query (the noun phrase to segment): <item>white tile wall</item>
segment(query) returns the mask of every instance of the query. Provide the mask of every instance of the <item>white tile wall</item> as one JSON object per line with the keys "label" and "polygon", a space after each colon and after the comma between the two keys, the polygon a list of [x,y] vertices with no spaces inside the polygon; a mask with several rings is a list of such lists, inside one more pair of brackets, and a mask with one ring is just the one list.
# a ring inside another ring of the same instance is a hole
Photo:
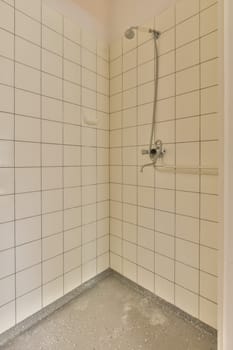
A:
{"label": "white tile wall", "polygon": [[[140,36],[132,42],[128,42],[122,37],[110,46],[110,266],[120,273],[182,309],[212,326],[217,328],[217,237],[218,205],[217,176],[160,172],[147,167],[141,175],[139,167],[150,160],[140,154],[141,148],[146,148],[149,142],[153,104],[154,54],[154,43],[150,36]],[[159,16],[148,21],[144,26],[154,27],[162,33],[158,41],[159,59],[159,84],[157,113],[156,136],[163,140],[166,150],[165,163],[183,166],[195,166],[218,167],[217,97],[218,91],[218,66],[217,41],[218,29],[216,16],[217,10],[217,1],[179,0],[175,7],[171,7]]]}
{"label": "white tile wall", "polygon": [[[38,1],[15,0],[15,6],[0,0],[0,157],[1,161],[0,226],[0,332],[4,331],[81,284],[109,266],[109,246],[111,267],[156,294],[216,328],[217,298],[217,220],[217,177],[155,172],[150,168],[140,175],[139,166],[146,161],[139,151],[148,144],[153,103],[154,42],[147,34],[139,35],[132,41],[120,38],[110,46],[110,71],[107,45],[82,29],[78,25]],[[160,64],[156,135],[164,141],[167,152],[166,159],[167,164],[217,166],[217,65],[217,1],[180,0],[172,7],[146,24],[163,32],[158,42]],[[97,126],[86,126],[82,117],[99,120]],[[109,235],[109,214],[110,218],[110,240]]]}
{"label": "white tile wall", "polygon": [[[0,333],[34,313],[105,269],[109,267],[109,136],[109,67],[108,47],[105,43],[97,41],[92,34],[87,33],[76,24],[48,7],[40,1],[16,0],[14,6],[0,0],[0,37],[1,41],[0,56],[0,156],[1,162],[0,213]],[[84,110],[89,119],[98,117],[98,125],[88,127],[83,121]]]}

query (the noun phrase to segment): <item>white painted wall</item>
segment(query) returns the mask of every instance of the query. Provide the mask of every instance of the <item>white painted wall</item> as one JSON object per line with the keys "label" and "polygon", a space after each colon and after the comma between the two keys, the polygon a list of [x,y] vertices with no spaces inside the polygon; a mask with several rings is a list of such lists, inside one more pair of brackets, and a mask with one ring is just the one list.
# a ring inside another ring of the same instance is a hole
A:
{"label": "white painted wall", "polygon": [[107,23],[109,19],[109,14],[110,10],[103,4],[107,4],[110,0],[97,0],[93,1],[81,0],[46,0],[46,4],[48,5],[79,24],[79,26],[86,30],[96,34],[97,37],[108,41],[109,37],[108,25]]}
{"label": "white painted wall", "polygon": [[61,12],[79,23],[81,27],[92,32],[95,32],[98,37],[106,39],[109,41],[120,36],[125,30],[129,26],[137,24],[142,24],[147,21],[147,19],[151,18],[151,14],[155,15],[158,14],[168,7],[176,2],[176,0],[100,0],[46,0],[48,5]]}
{"label": "white painted wall", "polygon": [[177,1],[175,0],[111,0],[111,33],[112,31],[111,38],[113,39],[118,37],[124,32],[126,28],[133,25],[142,24],[152,17],[151,16],[160,13],[171,5]]}

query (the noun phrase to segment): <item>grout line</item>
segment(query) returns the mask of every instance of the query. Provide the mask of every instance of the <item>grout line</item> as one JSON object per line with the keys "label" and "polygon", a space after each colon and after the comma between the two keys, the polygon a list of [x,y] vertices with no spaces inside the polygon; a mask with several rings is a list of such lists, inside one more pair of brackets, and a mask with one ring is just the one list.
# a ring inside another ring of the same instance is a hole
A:
{"label": "grout line", "polygon": [[[200,221],[201,215],[201,189],[202,191],[201,184],[202,177],[200,173],[199,176],[199,226],[199,240],[198,261],[199,270],[198,279],[198,318],[202,317],[201,316],[201,307],[200,303],[201,289],[201,247],[200,241],[201,223],[201,219]],[[201,102],[202,98],[201,91],[201,37],[200,39],[201,31],[201,21],[200,12],[199,14],[199,65],[200,63],[199,70],[199,90],[200,88],[199,95],[199,146],[199,165],[200,167],[202,163],[201,158],[201,148],[202,144],[201,139],[201,119],[202,121],[201,114]],[[201,6],[201,0],[199,0],[199,10]]]}
{"label": "grout line", "polygon": [[[43,136],[42,119],[42,74],[40,71],[40,187],[41,185],[40,192],[41,190],[40,197],[40,213],[41,219],[40,217],[41,229],[41,263],[40,261],[41,267],[41,308],[45,307],[44,306],[44,290],[42,286],[44,278],[43,269],[43,218],[43,214],[42,216],[43,210],[43,170],[42,166],[43,162],[42,141]],[[40,26],[40,69],[42,69],[42,26]],[[40,13],[42,19],[42,0],[40,0]]]}
{"label": "grout line", "polygon": [[[13,135],[14,143],[14,151],[13,149],[14,157],[14,190],[13,188],[14,196],[14,324],[18,323],[17,322],[17,305],[16,301],[17,291],[17,278],[16,280],[17,272],[17,264],[16,257],[17,259],[16,250],[16,224],[15,226],[16,218],[16,194],[15,196],[16,188],[16,172],[15,167],[16,163],[15,150],[16,150],[15,143],[16,126],[15,119],[15,70],[15,61],[14,63],[13,71],[14,87],[14,104],[13,108],[14,112],[14,122],[13,120],[14,126],[13,124],[14,131],[13,129],[14,137]],[[15,16],[15,0],[14,3],[14,41],[13,56],[15,60],[15,52],[16,50],[15,45],[15,27],[16,23]]]}
{"label": "grout line", "polygon": [[[177,219],[176,214],[174,216],[174,287],[173,285],[174,291],[174,295],[173,297],[174,305],[176,305],[176,287],[177,283],[176,279],[176,271],[177,251],[177,234],[176,225]],[[175,72],[175,92],[174,109],[175,119],[174,124],[175,122],[174,129],[174,139],[175,143],[174,162],[175,166],[177,163],[177,147],[176,143],[177,139],[177,122],[176,124],[177,116],[177,111],[176,113],[177,107],[177,75]],[[175,188],[174,195],[174,209],[175,213],[177,212],[177,205],[176,207],[177,199],[177,175],[175,171],[174,176],[174,184]],[[175,52],[174,61],[175,59],[174,65],[176,71],[177,63],[177,49],[176,45],[177,37],[177,33],[175,29]],[[175,14],[175,24],[177,19],[177,14],[176,7],[174,8]]]}

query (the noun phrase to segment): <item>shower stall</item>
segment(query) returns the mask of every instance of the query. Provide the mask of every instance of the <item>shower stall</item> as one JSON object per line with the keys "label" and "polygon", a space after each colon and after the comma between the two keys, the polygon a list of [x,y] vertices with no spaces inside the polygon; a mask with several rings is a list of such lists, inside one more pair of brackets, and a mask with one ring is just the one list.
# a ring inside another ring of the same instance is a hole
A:
{"label": "shower stall", "polygon": [[[219,151],[221,137],[221,70],[220,37],[222,32],[220,0],[176,0],[135,2],[132,9],[132,1],[100,0],[93,2],[78,0],[0,0],[0,266],[0,346],[7,350],[34,348],[48,349],[93,348],[104,350],[117,348],[166,349],[217,349],[217,333],[221,298],[218,293],[219,277],[218,254],[222,247],[219,231],[221,197]],[[91,328],[100,335],[88,333]]]}

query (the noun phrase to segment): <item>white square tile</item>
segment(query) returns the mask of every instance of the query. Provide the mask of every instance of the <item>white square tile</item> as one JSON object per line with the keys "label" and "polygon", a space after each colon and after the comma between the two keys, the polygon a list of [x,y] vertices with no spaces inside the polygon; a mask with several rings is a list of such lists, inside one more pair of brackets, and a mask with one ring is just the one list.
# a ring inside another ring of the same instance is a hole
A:
{"label": "white square tile", "polygon": [[200,269],[203,271],[216,276],[218,275],[218,252],[216,249],[212,249],[207,247],[201,246],[200,249]]}
{"label": "white square tile", "polygon": [[175,76],[173,75],[169,75],[169,76],[161,78],[158,81],[158,100],[163,99],[174,96],[175,92]]}
{"label": "white square tile", "polygon": [[218,289],[218,281],[216,277],[206,273],[202,272],[200,274],[200,294],[204,297],[212,301],[217,303],[217,299],[218,299],[217,295]]}
{"label": "white square tile", "polygon": [[177,306],[186,312],[187,312],[193,316],[196,317],[198,317],[198,295],[197,295],[182,288],[176,285],[175,290],[175,302],[176,306]]}
{"label": "white square tile", "polygon": [[9,250],[1,251],[0,254],[0,279],[13,274],[14,272],[15,274],[15,264],[14,249],[7,249]]}
{"label": "white square tile", "polygon": [[[77,84],[80,84],[81,82],[81,70],[80,66],[72,62],[70,62],[66,60],[64,60],[64,79],[68,80]],[[95,86],[91,87],[94,88],[95,88]]]}
{"label": "white square tile", "polygon": [[174,303],[174,284],[167,280],[155,275],[155,293],[163,299],[171,303]]}
{"label": "white square tile", "polygon": [[138,284],[142,286],[144,288],[152,292],[154,292],[154,273],[146,270],[140,267],[138,267]]}
{"label": "white square tile", "polygon": [[64,39],[64,58],[68,59],[69,60],[74,62],[75,63],[80,64],[80,59],[81,55],[80,50],[80,46],[75,43],[71,42],[70,40]]}
{"label": "white square tile", "polygon": [[14,245],[14,222],[9,222],[5,223],[1,223],[0,226],[0,250],[5,250],[13,247]]}
{"label": "white square tile", "polygon": [[65,146],[64,149],[64,165],[67,166],[79,166],[80,164],[81,155],[80,152],[80,147],[76,146]]}
{"label": "white square tile", "polygon": [[178,47],[198,38],[199,34],[199,15],[195,15],[197,16],[192,17],[184,22],[180,24],[176,27],[176,47]]}
{"label": "white square tile", "polygon": [[199,289],[199,271],[183,264],[182,264],[178,262],[176,263],[175,278],[175,282],[179,285],[195,293],[198,293]]}
{"label": "white square tile", "polygon": [[40,118],[40,97],[39,95],[24,91],[23,90],[15,89],[15,110],[16,114],[18,114]]}
{"label": "white square tile", "polygon": [[64,213],[64,226],[65,230],[72,229],[72,228],[77,227],[81,225],[81,208],[74,208],[70,209],[66,209]]}
{"label": "white square tile", "polygon": [[190,216],[195,217],[197,218],[199,215],[199,195],[198,193],[194,193],[188,192],[177,191],[176,196],[176,211],[178,214]]}
{"label": "white square tile", "polygon": [[81,248],[76,248],[70,251],[65,253],[64,256],[64,272],[66,273],[80,266],[81,264]]}
{"label": "white square tile", "polygon": [[14,57],[14,35],[4,30],[0,29],[0,42],[1,40],[0,54],[6,57],[13,59]]}
{"label": "white square tile", "polygon": [[199,242],[199,219],[181,215],[176,215],[176,236],[182,239],[190,241],[198,244]]}
{"label": "white square tile", "polygon": [[37,264],[39,265],[33,266],[33,267],[17,273],[16,276],[16,297],[18,297],[27,293],[41,286],[41,264]]}
{"label": "white square tile", "polygon": [[216,3],[215,5],[208,8],[200,13],[200,32],[201,36],[205,35],[217,29],[218,25],[218,6]]}
{"label": "white square tile", "polygon": [[43,191],[42,194],[42,214],[52,212],[59,211],[63,209],[63,192],[60,188],[60,190],[55,190]]}
{"label": "white square tile", "polygon": [[76,288],[81,284],[81,269],[80,267],[78,268],[73,270],[69,272],[64,275],[64,292],[67,293]]}
{"label": "white square tile", "polygon": [[81,118],[80,113],[81,115],[80,106],[75,105],[70,103],[64,103],[64,122],[81,125]]}
{"label": "white square tile", "polygon": [[62,15],[53,9],[49,7],[43,2],[42,5],[42,23],[57,32],[62,34],[63,32],[63,19]]}
{"label": "white square tile", "polygon": [[217,305],[214,303],[204,298],[200,298],[200,319],[204,322],[217,329]]}
{"label": "white square tile", "polygon": [[45,72],[55,75],[59,77],[62,77],[62,58],[55,54],[46,50],[42,49],[42,70]]}
{"label": "white square tile", "polygon": [[174,235],[175,229],[175,214],[161,211],[160,210],[156,210],[155,213],[155,229],[160,232],[172,235]]}
{"label": "white square tile", "polygon": [[63,127],[62,123],[44,120],[42,122],[42,142],[45,143],[51,143],[60,144],[62,143],[63,131]]}
{"label": "white square tile", "polygon": [[20,12],[16,11],[15,16],[15,34],[28,40],[35,44],[40,45],[41,41],[41,28],[39,22],[36,21],[27,16]]}
{"label": "white square tile", "polygon": [[38,69],[40,69],[40,48],[36,45],[18,37],[15,37],[15,57],[16,61],[20,62]]}
{"label": "white square tile", "polygon": [[176,260],[180,262],[195,268],[198,268],[199,266],[199,245],[186,241],[180,239],[176,239]]}
{"label": "white square tile", "polygon": [[67,167],[69,168],[64,168],[64,186],[67,187],[80,186],[81,182],[81,173],[80,168],[76,167]]}
{"label": "white square tile", "polygon": [[188,18],[193,16],[199,12],[199,0],[181,0],[183,1],[178,1],[176,5],[176,23],[178,23],[183,21]]}
{"label": "white square tile", "polygon": [[83,265],[82,269],[83,281],[83,282],[87,281],[96,275],[96,270],[97,268],[96,263],[96,259],[93,260]]}
{"label": "white square tile", "polygon": [[42,265],[43,271],[42,269],[43,275],[43,284],[45,284],[59,277],[63,274],[63,255],[59,255],[55,257],[43,262]]}
{"label": "white square tile", "polygon": [[151,40],[138,47],[138,64],[142,64],[146,62],[154,59],[154,41],[152,38]]}
{"label": "white square tile", "polygon": [[182,94],[199,89],[199,66],[195,66],[195,67],[187,69],[176,74],[176,90],[177,94]]}
{"label": "white square tile", "polygon": [[206,61],[210,59],[216,58],[218,55],[218,32],[216,31],[214,32],[209,34],[205,36],[200,39],[200,46],[201,62]]}
{"label": "white square tile", "polygon": [[35,217],[18,220],[15,222],[16,244],[16,245],[20,245],[37,240],[41,239],[41,216],[37,216]]}
{"label": "white square tile", "polygon": [[57,54],[61,56],[63,52],[63,43],[62,36],[58,34],[52,30],[46,27],[42,26],[42,47]]}
{"label": "white square tile", "polygon": [[43,168],[42,171],[42,189],[45,190],[60,188],[63,186],[62,173],[62,168],[60,167],[54,167],[50,168]]}
{"label": "white square tile", "polygon": [[176,118],[181,118],[200,115],[199,114],[200,102],[200,96],[199,91],[194,91],[196,92],[185,93],[187,94],[181,95],[176,97]]}
{"label": "white square tile", "polygon": [[15,171],[15,192],[18,193],[22,192],[39,191],[41,188],[41,176],[40,172],[41,170],[37,168],[16,168]]}
{"label": "white square tile", "polygon": [[42,73],[42,94],[48,97],[54,97],[52,98],[62,99],[62,80],[59,78],[49,75],[45,73]]}
{"label": "white square tile", "polygon": [[171,258],[174,258],[174,250],[175,244],[174,237],[170,236],[167,235],[162,233],[156,232],[155,235],[155,251],[158,253]]}
{"label": "white square tile", "polygon": [[40,120],[36,118],[23,117],[23,116],[16,115],[15,118],[15,140],[19,141],[23,141],[40,142]]}
{"label": "white square tile", "polygon": [[64,17],[64,36],[73,41],[77,43],[80,43],[81,37],[81,30],[79,26],[74,22],[73,22],[68,18]]}
{"label": "white square tile", "polygon": [[0,113],[0,138],[3,140],[13,140],[13,129],[14,131],[13,123],[14,119],[13,118],[13,114],[4,113]]}
{"label": "white square tile", "polygon": [[123,275],[127,278],[135,282],[136,282],[137,278],[137,265],[131,262],[124,259],[123,260]]}
{"label": "white square tile", "polygon": [[210,88],[202,89],[201,92],[201,114],[205,114],[216,113],[218,110],[218,87],[208,87]]}
{"label": "white square tile", "polygon": [[17,272],[24,269],[28,268],[41,262],[41,240],[23,245],[16,248],[16,270]]}
{"label": "white square tile", "polygon": [[42,255],[43,253],[42,259],[44,260],[49,259],[56,256],[60,254],[62,254],[63,244],[63,234],[61,233],[45,238],[43,238],[42,243]]}
{"label": "white square tile", "polygon": [[16,142],[15,145],[15,166],[18,167],[25,167],[40,166],[40,144],[25,142]]}
{"label": "white square tile", "polygon": [[218,223],[202,220],[200,222],[200,240],[201,244],[209,247],[217,249],[218,247]]}
{"label": "white square tile", "polygon": [[0,327],[0,331],[1,333],[7,330],[15,325],[15,303],[14,301],[5,305],[0,308],[0,322],[1,326]]}
{"label": "white square tile", "polygon": [[43,286],[43,306],[45,306],[49,304],[62,297],[63,293],[63,278],[61,277],[57,279],[53,281],[52,281],[47,284]]}
{"label": "white square tile", "polygon": [[13,113],[14,109],[14,99],[13,88],[6,86],[0,85],[0,97],[1,95],[0,104],[0,109],[2,112],[6,112]]}
{"label": "white square tile", "polygon": [[14,300],[15,296],[15,280],[14,276],[11,276],[0,280],[0,306],[2,306]]}
{"label": "white square tile", "polygon": [[33,18],[40,22],[41,19],[41,5],[40,1],[34,2],[33,2],[30,0],[15,0],[15,8],[23,12]]}
{"label": "white square tile", "polygon": [[14,166],[14,151],[13,142],[11,141],[0,141],[0,157],[1,155],[0,166],[3,167],[10,167]]}
{"label": "white square tile", "polygon": [[96,56],[95,54],[91,52],[86,49],[82,48],[82,53],[81,51],[82,58],[82,62],[83,66],[93,71],[96,71]]}
{"label": "white square tile", "polygon": [[150,271],[154,272],[154,252],[150,250],[140,247],[138,247],[137,257],[137,261],[138,265],[139,265]]}
{"label": "white square tile", "polygon": [[170,51],[175,49],[175,28],[174,28],[165,32],[161,35],[159,39],[158,44],[159,55],[162,55],[166,53],[170,52]]}
{"label": "white square tile", "polygon": [[111,43],[110,48],[110,59],[111,61],[118,57],[122,54],[122,39],[119,39],[115,40],[115,41]]}
{"label": "white square tile", "polygon": [[176,70],[178,71],[195,65],[199,63],[199,40],[196,40],[183,46],[176,50]]}
{"label": "white square tile", "polygon": [[155,18],[156,30],[163,32],[169,29],[175,25],[175,8],[174,6],[170,6],[158,16]]}
{"label": "white square tile", "polygon": [[10,60],[6,58],[0,57],[0,83],[8,85],[13,86],[13,85],[14,77],[13,79],[14,74],[13,61]]}
{"label": "white square tile", "polygon": [[215,85],[218,83],[218,59],[215,59],[201,64],[201,87],[204,88]]}
{"label": "white square tile", "polygon": [[[68,102],[76,104],[80,104],[81,98],[81,89],[78,85],[65,81],[64,82],[63,86],[64,88],[64,100]],[[92,108],[92,105],[91,106]]]}
{"label": "white square tile", "polygon": [[6,2],[1,1],[0,6],[0,27],[4,29],[11,32],[14,32],[14,8],[5,3]]}
{"label": "white square tile", "polygon": [[[130,51],[127,53],[123,55],[123,71],[128,71],[128,70],[133,68],[136,67],[137,63],[137,52],[135,48],[134,50]],[[113,71],[116,64],[117,64],[121,65],[122,63],[120,59],[116,60],[115,59],[112,63],[111,61],[111,66],[113,67]],[[119,74],[121,71],[121,70],[117,73]]]}
{"label": "white square tile", "polygon": [[167,279],[168,280],[173,282],[174,280],[174,270],[175,272],[174,265],[174,260],[169,258],[155,253],[155,273],[159,275],[159,276]]}
{"label": "white square tile", "polygon": [[15,84],[16,88],[27,90],[31,92],[40,93],[40,72],[32,68],[27,67],[23,65],[19,64],[16,63],[15,68]]}
{"label": "white square tile", "polygon": [[89,50],[95,53],[97,52],[97,41],[95,37],[94,35],[93,37],[93,33],[91,33],[85,30],[82,30],[82,39],[81,37],[82,46],[83,46]]}
{"label": "white square tile", "polygon": [[43,237],[55,234],[56,233],[62,232],[63,228],[63,213],[61,212],[56,212],[54,213],[44,214],[42,217],[42,235]]}
{"label": "white square tile", "polygon": [[30,192],[32,193],[22,194],[17,194],[15,197],[15,215],[16,219],[19,219],[34,216],[39,215],[41,211],[41,197],[40,192]]}
{"label": "white square tile", "polygon": [[219,206],[218,200],[218,196],[216,195],[201,194],[201,218],[212,221],[218,221],[218,204]]}
{"label": "white square tile", "polygon": [[81,204],[81,190],[78,186],[77,188],[73,188],[67,189],[64,190],[64,207],[65,209],[80,206]]}
{"label": "white square tile", "polygon": [[77,228],[75,228],[64,232],[64,251],[67,251],[77,247],[81,245],[81,227]]}

